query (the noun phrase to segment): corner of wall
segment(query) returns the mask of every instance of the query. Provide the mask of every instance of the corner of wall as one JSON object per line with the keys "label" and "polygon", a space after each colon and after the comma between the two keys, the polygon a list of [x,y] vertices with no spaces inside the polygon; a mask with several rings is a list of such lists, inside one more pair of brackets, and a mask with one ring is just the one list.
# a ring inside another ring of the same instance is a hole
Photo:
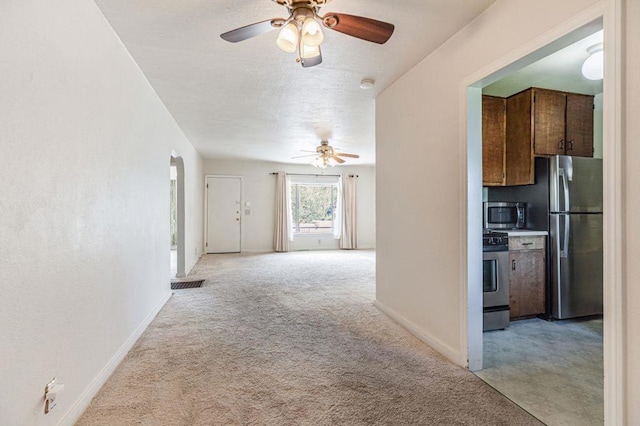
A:
{"label": "corner of wall", "polygon": [[384,313],[430,347],[444,356],[453,363],[462,367],[467,367],[467,362],[466,357],[461,353],[407,319],[392,309],[375,299],[374,306],[375,306]]}

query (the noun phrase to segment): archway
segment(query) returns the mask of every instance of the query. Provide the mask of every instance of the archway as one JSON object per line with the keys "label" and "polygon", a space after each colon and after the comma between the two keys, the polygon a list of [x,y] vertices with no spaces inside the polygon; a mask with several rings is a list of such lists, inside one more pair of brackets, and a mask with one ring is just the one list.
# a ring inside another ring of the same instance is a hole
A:
{"label": "archway", "polygon": [[[170,197],[172,206],[170,210],[170,238],[172,252],[171,254],[172,262],[171,266],[172,270],[172,277],[180,278],[185,276],[185,198],[184,191],[185,187],[184,180],[184,161],[174,150],[170,157],[171,180],[171,186]],[[172,251],[175,246],[175,253]]]}

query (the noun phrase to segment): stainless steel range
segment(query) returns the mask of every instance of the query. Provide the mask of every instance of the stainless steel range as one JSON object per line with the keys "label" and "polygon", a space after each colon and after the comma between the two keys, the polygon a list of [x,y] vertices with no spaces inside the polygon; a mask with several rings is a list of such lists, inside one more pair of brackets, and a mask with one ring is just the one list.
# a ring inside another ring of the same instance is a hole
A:
{"label": "stainless steel range", "polygon": [[500,329],[504,329],[509,326],[509,273],[508,234],[503,232],[483,231],[483,331]]}

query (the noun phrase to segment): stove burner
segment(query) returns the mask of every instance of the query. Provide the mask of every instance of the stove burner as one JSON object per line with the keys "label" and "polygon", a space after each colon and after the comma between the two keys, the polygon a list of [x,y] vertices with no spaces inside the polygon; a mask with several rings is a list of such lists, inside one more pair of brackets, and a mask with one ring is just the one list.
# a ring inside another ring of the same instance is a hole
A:
{"label": "stove burner", "polygon": [[483,230],[483,251],[508,251],[508,234],[505,232],[499,232],[488,230]]}

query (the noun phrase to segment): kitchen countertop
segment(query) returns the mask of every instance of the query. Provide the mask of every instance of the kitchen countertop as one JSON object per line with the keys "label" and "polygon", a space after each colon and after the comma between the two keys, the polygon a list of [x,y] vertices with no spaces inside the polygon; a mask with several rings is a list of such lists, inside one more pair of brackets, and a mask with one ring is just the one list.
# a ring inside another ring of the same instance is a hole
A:
{"label": "kitchen countertop", "polygon": [[501,231],[507,233],[509,237],[528,236],[547,236],[549,232],[545,231],[530,230],[522,229],[518,229],[516,230],[507,230]]}

